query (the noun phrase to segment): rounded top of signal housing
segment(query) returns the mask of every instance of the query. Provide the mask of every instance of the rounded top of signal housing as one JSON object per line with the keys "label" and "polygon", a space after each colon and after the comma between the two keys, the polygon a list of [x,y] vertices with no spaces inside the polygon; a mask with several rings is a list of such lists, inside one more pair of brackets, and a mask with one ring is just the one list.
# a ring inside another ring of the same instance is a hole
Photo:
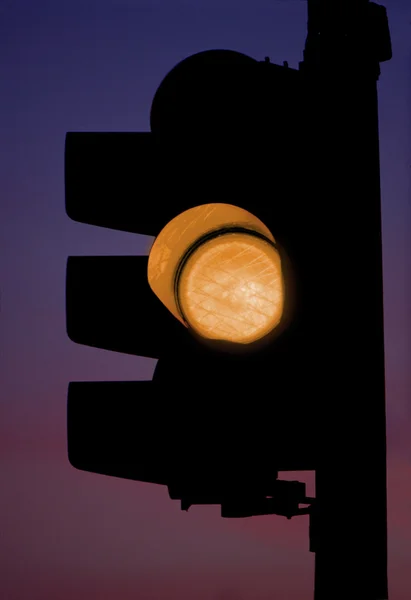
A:
{"label": "rounded top of signal housing", "polygon": [[259,62],[244,54],[230,50],[207,50],[188,57],[176,65],[165,77],[156,91],[151,107],[150,120],[151,132],[158,134],[189,133],[231,130],[243,128],[246,115],[257,116],[255,111],[260,97],[257,84]]}

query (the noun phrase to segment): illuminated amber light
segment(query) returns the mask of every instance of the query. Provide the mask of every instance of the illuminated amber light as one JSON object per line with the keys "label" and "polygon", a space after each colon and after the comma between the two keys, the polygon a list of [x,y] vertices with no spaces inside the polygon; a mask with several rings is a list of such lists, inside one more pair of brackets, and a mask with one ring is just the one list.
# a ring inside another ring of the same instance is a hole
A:
{"label": "illuminated amber light", "polygon": [[247,211],[236,206],[222,203],[214,203],[194,207],[182,213],[170,221],[156,238],[150,252],[148,263],[148,281],[153,291],[170,312],[185,325],[201,336],[209,339],[222,340],[245,344],[258,340],[270,332],[280,321],[283,313],[284,291],[280,257],[275,246],[275,241],[270,231],[259,219]]}
{"label": "illuminated amber light", "polygon": [[180,275],[178,291],[182,312],[189,325],[199,334],[207,338],[224,340],[240,343],[250,343],[259,339],[269,333],[280,321],[283,308],[283,296],[281,268],[278,252],[272,245],[261,239],[245,233],[234,233],[221,236],[204,243],[189,257]]}

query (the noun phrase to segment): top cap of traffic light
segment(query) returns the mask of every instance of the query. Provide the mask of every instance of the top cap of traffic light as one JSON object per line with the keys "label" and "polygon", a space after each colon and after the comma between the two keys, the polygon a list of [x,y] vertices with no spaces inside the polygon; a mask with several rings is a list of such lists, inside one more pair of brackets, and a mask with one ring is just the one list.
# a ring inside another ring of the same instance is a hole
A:
{"label": "top cap of traffic light", "polygon": [[153,291],[171,313],[193,332],[204,339],[218,340],[239,344],[251,344],[267,336],[279,323],[283,314],[284,290],[280,256],[271,233],[259,219],[244,209],[229,204],[217,203],[198,206],[182,213],[169,222],[156,238],[151,250],[148,263],[148,280]]}
{"label": "top cap of traffic light", "polygon": [[[150,116],[151,132],[161,134],[196,135],[200,132],[204,135],[211,135],[216,131],[220,137],[226,132],[244,131],[249,126],[254,125],[260,114],[261,92],[259,81],[258,61],[244,54],[230,50],[207,50],[187,57],[175,66],[162,81],[153,99]],[[251,118],[252,123],[246,124],[247,118]]]}

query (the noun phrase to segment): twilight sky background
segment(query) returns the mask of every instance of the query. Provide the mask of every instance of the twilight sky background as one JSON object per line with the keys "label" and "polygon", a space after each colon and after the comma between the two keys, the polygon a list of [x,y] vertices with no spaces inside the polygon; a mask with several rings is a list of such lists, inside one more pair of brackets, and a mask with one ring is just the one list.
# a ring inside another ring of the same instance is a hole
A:
{"label": "twilight sky background", "polygon": [[[146,254],[153,239],[74,223],[65,215],[63,158],[65,131],[148,131],[151,99],[165,74],[178,62],[192,53],[213,48],[235,49],[261,60],[266,56],[280,65],[285,59],[295,69],[302,57],[306,28],[306,2],[295,0],[213,0],[35,1],[0,1],[0,295],[0,600],[132,600],[273,600],[308,600],[312,598],[314,556],[308,552],[308,520],[304,516],[289,522],[278,517],[230,521],[220,519],[218,507],[197,507],[184,514],[163,488],[79,472],[70,467],[66,453],[66,393],[69,380],[131,380],[151,378],[154,361],[77,346],[68,339],[65,329],[65,265],[69,254]],[[411,6],[407,0],[386,0],[390,21],[394,58],[383,66],[379,85],[385,288],[389,509],[389,575],[391,600],[405,600],[411,598],[411,404],[409,400],[411,384],[411,201]],[[312,493],[312,475],[302,475]]]}

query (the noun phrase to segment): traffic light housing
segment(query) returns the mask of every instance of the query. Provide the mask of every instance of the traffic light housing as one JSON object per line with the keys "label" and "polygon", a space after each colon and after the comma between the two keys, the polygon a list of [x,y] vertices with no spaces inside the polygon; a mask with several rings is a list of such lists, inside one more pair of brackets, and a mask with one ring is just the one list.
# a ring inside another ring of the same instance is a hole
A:
{"label": "traffic light housing", "polygon": [[[149,286],[147,257],[69,257],[67,272],[67,329],[70,338],[77,343],[159,359],[151,382],[70,383],[68,402],[68,446],[70,463],[80,469],[164,485],[179,491],[184,505],[191,498],[218,501],[225,515],[242,513],[223,509],[239,497],[265,498],[272,495],[279,470],[315,470],[324,452],[324,419],[331,428],[339,426],[330,407],[352,383],[351,365],[358,375],[358,362],[353,356],[353,339],[346,331],[350,326],[367,347],[370,363],[381,367],[380,265],[378,261],[378,208],[371,202],[356,206],[356,224],[344,210],[346,187],[339,178],[341,156],[332,137],[344,132],[344,115],[326,131],[320,126],[321,112],[307,72],[256,60],[232,51],[207,51],[188,58],[168,73],[154,97],[151,113],[151,133],[67,133],[65,152],[66,212],[75,221],[158,237],[169,222],[191,208],[230,204],[251,213],[270,233],[279,256],[284,287],[284,311],[268,342],[249,344],[245,349],[224,340],[203,341],[168,310]],[[241,225],[234,217],[224,227],[237,228]],[[357,303],[350,302],[350,285],[355,291]],[[359,261],[370,265],[366,273]],[[367,305],[373,314],[361,313]]]}

